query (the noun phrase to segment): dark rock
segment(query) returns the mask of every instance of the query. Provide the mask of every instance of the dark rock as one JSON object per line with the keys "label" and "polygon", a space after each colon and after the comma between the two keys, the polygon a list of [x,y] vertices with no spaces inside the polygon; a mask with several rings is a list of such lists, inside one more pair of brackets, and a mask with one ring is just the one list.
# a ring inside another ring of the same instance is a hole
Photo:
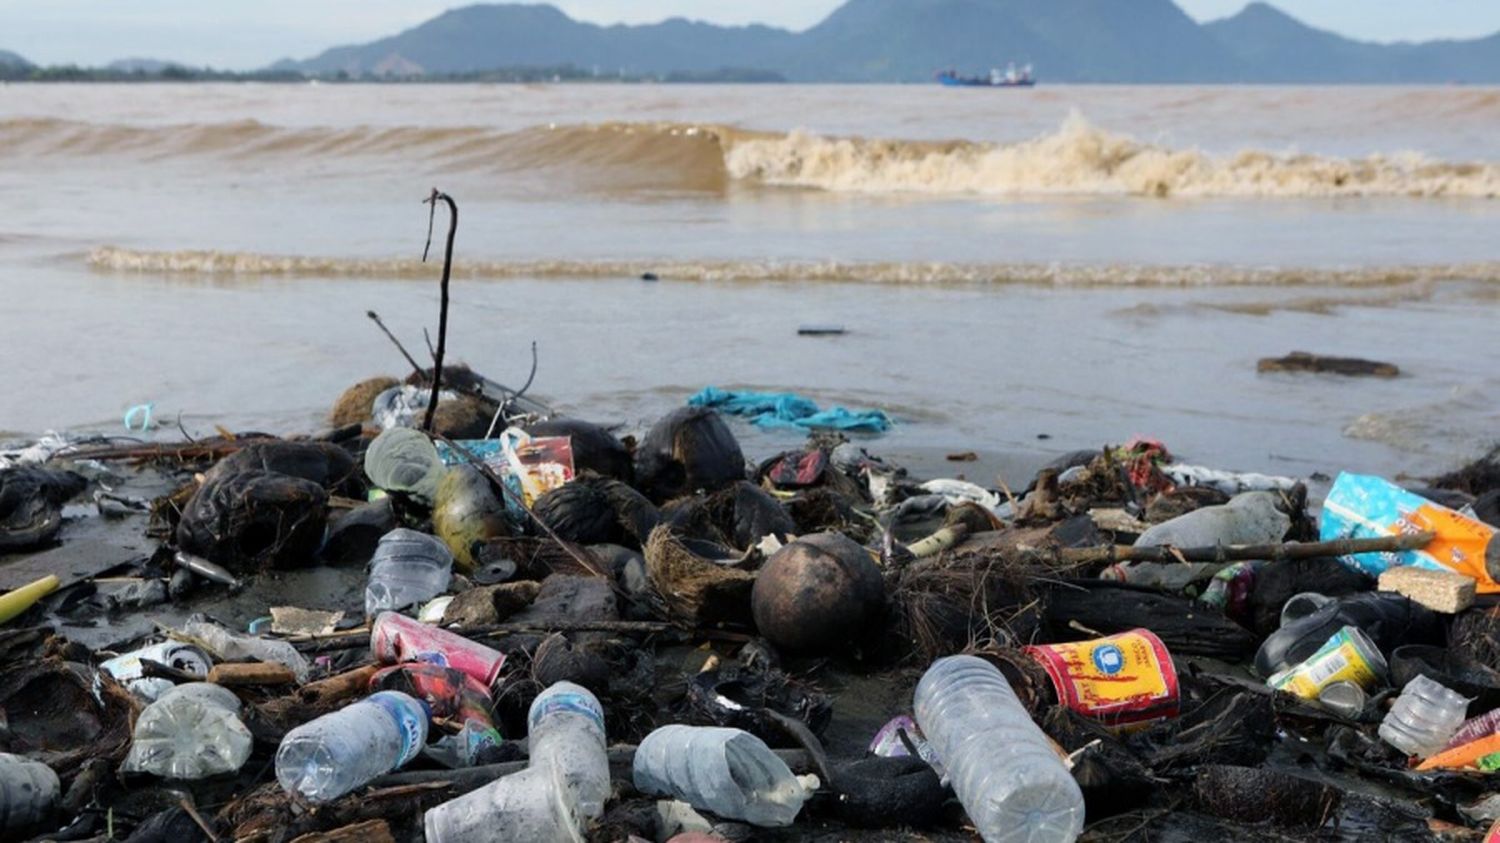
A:
{"label": "dark rock", "polygon": [[1263,358],[1257,362],[1257,372],[1304,372],[1350,376],[1397,377],[1400,373],[1399,368],[1393,364],[1356,358],[1322,356],[1304,352],[1293,352],[1281,358]]}

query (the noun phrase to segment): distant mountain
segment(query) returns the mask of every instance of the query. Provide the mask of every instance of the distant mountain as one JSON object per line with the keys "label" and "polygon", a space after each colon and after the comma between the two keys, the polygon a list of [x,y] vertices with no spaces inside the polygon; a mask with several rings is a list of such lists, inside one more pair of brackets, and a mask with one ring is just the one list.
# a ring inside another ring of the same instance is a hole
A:
{"label": "distant mountain", "polygon": [[1308,26],[1266,2],[1252,2],[1234,16],[1206,24],[1204,28],[1243,63],[1243,81],[1286,82],[1440,83],[1454,81],[1492,82],[1500,79],[1500,34],[1479,40],[1389,44],[1385,45],[1355,41],[1333,33]]}
{"label": "distant mountain", "polygon": [[306,61],[282,61],[271,68],[320,75],[380,75],[465,74],[505,68],[576,66],[608,76],[618,74],[708,78],[727,68],[755,70],[799,81],[892,82],[928,81],[939,68],[979,73],[1009,61],[1033,63],[1044,82],[1500,82],[1500,33],[1487,39],[1387,45],[1359,42],[1308,26],[1265,3],[1255,2],[1230,18],[1199,26],[1171,0],[849,0],[820,23],[801,34],[764,26],[723,27],[675,18],[658,24],[602,26],[575,21],[551,5],[479,5],[454,9],[407,31],[367,44],[338,47]]}
{"label": "distant mountain", "polygon": [[35,65],[16,53],[4,50],[0,50],[0,66],[16,68],[28,68]]}
{"label": "distant mountain", "polygon": [[140,73],[150,75],[160,74],[170,68],[178,68],[186,70],[193,70],[183,63],[147,58],[127,58],[110,62],[104,69],[125,73]]}

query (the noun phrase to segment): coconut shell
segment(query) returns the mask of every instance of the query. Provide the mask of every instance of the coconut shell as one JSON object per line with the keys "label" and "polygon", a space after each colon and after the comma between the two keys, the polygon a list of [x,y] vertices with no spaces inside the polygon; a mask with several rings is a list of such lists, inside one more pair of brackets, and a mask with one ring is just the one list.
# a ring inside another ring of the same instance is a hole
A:
{"label": "coconut shell", "polygon": [[371,420],[373,403],[376,397],[386,390],[400,384],[395,378],[383,376],[364,380],[346,389],[335,402],[329,414],[329,423],[336,428],[352,424],[362,424]]}
{"label": "coconut shell", "polygon": [[809,654],[841,654],[872,631],[884,614],[885,594],[882,575],[862,546],[840,533],[830,532],[808,536],[788,544],[772,555],[759,573],[752,591],[752,612],[759,632],[779,648]]}

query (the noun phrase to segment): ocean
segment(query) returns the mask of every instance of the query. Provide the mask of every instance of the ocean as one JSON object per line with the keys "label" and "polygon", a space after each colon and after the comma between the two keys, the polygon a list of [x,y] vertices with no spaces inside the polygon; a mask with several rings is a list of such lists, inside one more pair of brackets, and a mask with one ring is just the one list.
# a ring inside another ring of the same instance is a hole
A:
{"label": "ocean", "polygon": [[[921,86],[404,85],[0,85],[0,361],[5,361],[0,439],[64,429],[122,434],[125,409],[149,402],[162,439],[234,428],[287,433],[314,430],[341,389],[372,374],[404,375],[405,361],[364,315],[373,309],[414,352],[437,323],[439,261],[420,262],[433,186],[460,204],[448,355],[512,386],[525,381],[537,343],[536,394],[568,413],[638,431],[705,385],[804,392],[822,403],[887,410],[899,423],[869,449],[918,456],[973,450],[1011,466],[1143,435],[1162,440],[1180,457],[1223,467],[1304,476],[1345,470],[1418,475],[1452,468],[1500,439],[1500,88],[1040,86],[1031,90],[968,90]],[[1298,351],[1371,357],[1401,366],[1391,381],[1256,373],[1256,359]],[[800,436],[735,427],[755,456],[797,446]],[[843,337],[798,337],[801,323],[843,324]]]}

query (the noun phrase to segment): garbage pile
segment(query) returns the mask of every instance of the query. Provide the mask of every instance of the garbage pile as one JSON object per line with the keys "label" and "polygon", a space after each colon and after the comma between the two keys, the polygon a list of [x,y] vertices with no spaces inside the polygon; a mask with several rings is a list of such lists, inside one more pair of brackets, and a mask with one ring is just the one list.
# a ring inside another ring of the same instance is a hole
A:
{"label": "garbage pile", "polygon": [[[0,839],[223,841],[930,840],[1475,839],[1500,818],[1500,512],[1500,449],[1456,474],[1420,486],[1357,474],[1306,480],[1229,472],[1181,462],[1157,441],[1066,454],[1021,489],[915,476],[840,433],[816,429],[804,446],[749,464],[728,421],[697,400],[632,438],[487,388],[485,378],[453,369],[432,432],[421,430],[426,384],[373,378],[338,399],[332,430],[299,439],[244,432],[172,445],[46,439],[0,458],[0,753]],[[151,540],[113,567],[80,565],[88,521],[105,536]],[[144,477],[158,484],[150,497],[121,491]]]}

